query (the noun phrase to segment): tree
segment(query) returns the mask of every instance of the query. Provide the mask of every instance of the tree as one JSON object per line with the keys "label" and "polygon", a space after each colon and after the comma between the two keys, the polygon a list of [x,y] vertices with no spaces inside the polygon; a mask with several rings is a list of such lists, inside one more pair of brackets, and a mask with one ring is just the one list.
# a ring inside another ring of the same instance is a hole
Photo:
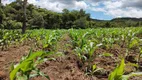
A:
{"label": "tree", "polygon": [[81,8],[79,12],[80,14],[80,18],[86,16],[86,14],[84,10],[82,9]]}
{"label": "tree", "polygon": [[0,18],[0,24],[2,24],[2,5],[1,0],[0,1],[0,15],[1,13]]}
{"label": "tree", "polygon": [[81,17],[83,18],[77,19],[74,23],[73,28],[79,29],[79,28],[83,29],[87,28],[87,22],[86,17]]}
{"label": "tree", "polygon": [[23,24],[22,29],[22,33],[25,33],[26,29],[26,20],[27,22],[26,14],[26,10],[27,0],[24,0],[23,5]]}
{"label": "tree", "polygon": [[[45,22],[42,14],[36,11],[32,12],[34,13],[33,16],[33,18],[29,20],[30,24],[31,27],[34,28],[39,28],[43,27],[44,29],[44,22]],[[35,27],[32,27],[33,26]]]}
{"label": "tree", "polygon": [[1,0],[0,1],[0,6],[1,8],[2,4]]}
{"label": "tree", "polygon": [[69,15],[70,11],[67,9],[63,9],[62,19],[63,23],[62,24],[63,28],[67,29],[70,25],[68,25],[68,23],[70,20],[70,16]]}
{"label": "tree", "polygon": [[2,4],[1,0],[0,1],[0,9],[2,5]]}
{"label": "tree", "polygon": [[111,27],[110,23],[108,22],[106,22],[104,27],[108,28]]}

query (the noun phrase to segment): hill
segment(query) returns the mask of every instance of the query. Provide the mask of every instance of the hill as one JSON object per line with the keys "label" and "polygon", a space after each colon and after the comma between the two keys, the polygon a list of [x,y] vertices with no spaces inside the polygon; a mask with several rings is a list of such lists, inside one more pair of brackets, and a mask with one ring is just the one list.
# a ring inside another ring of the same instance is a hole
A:
{"label": "hill", "polygon": [[103,20],[95,19],[91,19],[91,21],[93,21],[95,25],[95,26],[100,27],[135,27],[142,26],[142,18],[136,18],[126,17],[123,17],[119,18],[115,18],[111,20]]}

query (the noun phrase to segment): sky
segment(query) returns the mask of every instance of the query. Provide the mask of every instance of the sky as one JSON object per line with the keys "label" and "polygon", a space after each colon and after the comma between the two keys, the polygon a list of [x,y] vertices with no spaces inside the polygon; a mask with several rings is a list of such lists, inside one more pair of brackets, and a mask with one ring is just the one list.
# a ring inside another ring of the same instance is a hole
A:
{"label": "sky", "polygon": [[[142,16],[142,0],[28,0],[29,3],[39,6],[42,8],[47,8],[45,9],[51,10],[57,12],[62,12],[63,9],[76,10],[83,9],[88,13],[90,13],[91,17],[91,18],[96,19],[106,20],[110,20],[114,18],[123,17],[132,17],[141,18]],[[11,3],[11,2],[15,0],[2,0],[3,5]]]}

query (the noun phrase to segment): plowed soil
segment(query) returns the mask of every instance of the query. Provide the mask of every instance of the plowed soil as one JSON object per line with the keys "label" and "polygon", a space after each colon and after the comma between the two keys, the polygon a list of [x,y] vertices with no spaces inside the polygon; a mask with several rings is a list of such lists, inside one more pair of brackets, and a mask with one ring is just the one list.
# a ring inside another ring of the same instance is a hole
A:
{"label": "plowed soil", "polygon": [[[82,63],[81,63],[79,59],[75,54],[74,50],[68,45],[71,45],[70,38],[66,33],[57,44],[56,48],[57,48],[56,52],[62,52],[63,54],[64,55],[57,57],[53,57],[56,59],[54,60],[46,61],[38,66],[40,70],[49,76],[51,80],[107,80],[108,78],[109,73],[114,70],[114,69],[120,61],[118,57],[119,55],[123,56],[126,52],[125,48],[122,48],[117,45],[113,45],[115,46],[111,49],[107,49],[107,50],[99,48],[94,52],[94,56],[96,55],[100,55],[104,53],[109,53],[113,54],[113,57],[107,56],[98,56],[92,60],[91,64],[95,64],[98,66],[96,67],[103,68],[104,70],[104,72],[92,75],[86,75],[86,70],[85,70],[89,63],[88,62]],[[18,63],[20,60],[22,56],[27,55],[31,47],[32,46],[26,45],[23,46],[15,47],[16,48],[12,47],[5,51],[0,51],[0,80],[9,80],[9,76],[10,68],[11,63]],[[129,57],[127,57],[126,62],[136,62],[133,59],[137,57],[137,56],[133,54],[136,54],[135,51],[131,51]],[[130,66],[126,66],[125,72],[126,74],[131,72],[135,71],[134,67]],[[46,78],[42,77],[35,77],[30,80],[47,80]],[[141,80],[141,77],[134,77],[129,80]]]}

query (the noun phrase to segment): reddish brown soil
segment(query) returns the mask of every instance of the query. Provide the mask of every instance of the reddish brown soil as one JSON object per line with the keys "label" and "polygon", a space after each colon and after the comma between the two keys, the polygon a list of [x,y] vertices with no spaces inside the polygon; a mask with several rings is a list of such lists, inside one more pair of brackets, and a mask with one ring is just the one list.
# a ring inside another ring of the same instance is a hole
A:
{"label": "reddish brown soil", "polygon": [[[84,72],[79,69],[77,65],[77,57],[71,53],[70,52],[66,55],[56,59],[56,61],[48,61],[41,65],[40,67],[43,72],[49,75],[50,79],[53,80],[90,80],[90,77],[84,74]],[[45,80],[47,79],[43,79],[41,80]]]}
{"label": "reddish brown soil", "polygon": [[30,48],[29,46],[22,46],[20,47],[12,48],[12,47],[5,51],[0,51],[0,80],[3,78],[5,79],[3,80],[7,79],[8,80],[9,73],[10,69],[9,71],[11,63],[18,63],[23,55],[25,55],[29,52]]}
{"label": "reddish brown soil", "polygon": [[[84,72],[79,69],[77,62],[78,59],[76,55],[74,55],[74,53],[70,46],[71,44],[70,40],[71,40],[69,36],[67,35],[69,34],[65,34],[57,44],[57,46],[56,46],[58,50],[56,51],[63,52],[63,56],[59,57],[54,61],[48,61],[44,63],[41,66],[40,64],[40,68],[45,74],[49,75],[50,79],[53,80],[89,80],[93,79],[94,80],[94,79],[86,75],[85,74]],[[43,78],[41,79],[40,80],[48,80],[44,78]],[[39,76],[37,79],[33,79],[35,80],[39,80],[39,78]],[[70,45],[67,45],[68,44]]]}
{"label": "reddish brown soil", "polygon": [[[98,68],[103,68],[104,70],[105,71],[100,74],[96,74],[92,76],[90,75],[86,75],[85,70],[86,67],[88,67],[88,62],[83,63],[83,64],[80,68],[80,61],[73,50],[71,46],[70,38],[67,33],[66,35],[62,36],[61,41],[60,39],[56,46],[57,50],[54,52],[62,52],[63,54],[63,56],[56,57],[55,56],[56,60],[53,60],[47,61],[38,66],[40,70],[49,76],[51,80],[107,80],[110,72],[113,71],[116,66],[120,61],[120,60],[118,57],[119,55],[122,56],[126,53],[125,48],[121,48],[120,46],[116,45],[113,46],[113,48],[105,50],[105,49],[98,48],[94,53],[94,57],[95,57],[91,63],[91,65],[96,64]],[[29,51],[31,47],[30,46],[23,45],[25,46],[21,46],[14,48],[10,48],[6,51],[0,51],[0,80],[9,80],[9,74],[10,64],[13,63],[18,63],[22,56],[28,54]],[[127,56],[126,62],[136,62],[133,59],[137,57],[137,56],[133,54],[136,54],[135,51],[130,51],[130,54],[128,58]],[[100,56],[102,57],[97,56],[100,55],[104,53],[105,52],[113,54],[113,59],[112,57]],[[126,68],[126,73],[128,73],[132,72],[134,67],[128,66]],[[30,80],[47,80],[46,78],[42,77],[35,77]],[[129,80],[141,80],[141,77],[133,77]]]}

